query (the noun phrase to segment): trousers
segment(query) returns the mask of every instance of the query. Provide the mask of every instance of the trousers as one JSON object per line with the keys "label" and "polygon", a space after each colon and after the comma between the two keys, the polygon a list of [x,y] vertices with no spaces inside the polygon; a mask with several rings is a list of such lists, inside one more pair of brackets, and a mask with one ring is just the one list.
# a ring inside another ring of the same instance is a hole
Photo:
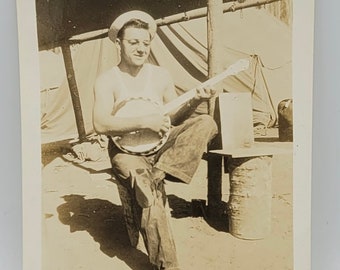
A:
{"label": "trousers", "polygon": [[[206,150],[209,143],[217,133],[217,126],[214,120],[208,115],[201,115],[196,117],[188,119],[181,124],[177,126],[172,127],[167,141],[163,147],[155,154],[148,156],[140,156],[123,153],[110,140],[108,149],[114,174],[125,187],[130,188],[131,179],[131,175],[136,175],[135,171],[146,170],[151,171],[153,167],[162,170],[168,175],[182,182],[189,184],[199,165],[203,154]],[[142,208],[137,205],[130,207],[134,211],[133,216],[143,238],[149,257],[150,263],[154,265],[158,269],[179,269],[175,247],[167,213],[165,209],[166,195],[164,189],[163,182],[161,182],[154,192],[155,200],[151,206],[146,208]],[[136,202],[133,198],[130,202]],[[131,196],[134,197],[133,189]]]}

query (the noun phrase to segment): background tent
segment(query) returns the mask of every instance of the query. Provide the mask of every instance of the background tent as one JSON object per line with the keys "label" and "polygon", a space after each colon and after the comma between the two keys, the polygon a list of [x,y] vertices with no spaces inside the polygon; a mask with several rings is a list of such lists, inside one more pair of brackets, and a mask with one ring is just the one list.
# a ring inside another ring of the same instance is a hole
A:
{"label": "background tent", "polygon": [[[262,9],[253,8],[236,12],[224,14],[224,23],[222,40],[224,48],[222,58],[226,67],[239,59],[246,58],[252,58],[251,67],[247,71],[223,80],[223,88],[227,91],[251,91],[253,95],[253,107],[257,121],[270,126],[276,121],[276,106],[283,98],[291,98],[291,31],[289,27]],[[172,73],[178,93],[191,89],[207,78],[206,18],[202,18],[160,27],[152,48],[151,62],[165,67]],[[81,102],[86,133],[91,134],[93,130],[92,121],[93,87],[95,79],[98,75],[118,62],[118,57],[113,43],[107,38],[86,42],[72,48],[75,74]],[[57,90],[42,91],[42,142],[45,143],[78,137],[72,104],[66,79]],[[203,105],[199,109],[199,113],[203,113],[207,109]],[[41,63],[45,62],[45,56],[41,55]],[[55,67],[51,62],[51,73]]]}
{"label": "background tent", "polygon": [[[195,9],[206,7],[208,1],[204,0],[110,0],[102,0],[98,1],[88,0],[36,0],[37,25],[39,50],[55,48],[73,36],[101,29],[107,28],[118,15],[129,10],[136,9],[145,11],[155,18],[162,18],[171,15],[186,12]],[[288,24],[291,23],[292,0],[276,0],[276,2],[268,0],[264,6],[265,9],[269,10],[272,14]],[[247,4],[253,2],[258,3],[262,1],[248,0],[222,0],[229,5],[240,4]]]}

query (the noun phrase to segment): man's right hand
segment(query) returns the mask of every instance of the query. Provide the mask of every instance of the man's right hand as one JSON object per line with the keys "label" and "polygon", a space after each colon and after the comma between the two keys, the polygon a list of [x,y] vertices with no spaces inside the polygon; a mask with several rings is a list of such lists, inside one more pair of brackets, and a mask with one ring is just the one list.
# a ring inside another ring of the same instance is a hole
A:
{"label": "man's right hand", "polygon": [[171,125],[169,117],[167,116],[156,114],[151,114],[153,115],[148,115],[144,117],[143,118],[144,128],[149,129],[159,134],[160,138],[161,137],[166,133],[169,131]]}

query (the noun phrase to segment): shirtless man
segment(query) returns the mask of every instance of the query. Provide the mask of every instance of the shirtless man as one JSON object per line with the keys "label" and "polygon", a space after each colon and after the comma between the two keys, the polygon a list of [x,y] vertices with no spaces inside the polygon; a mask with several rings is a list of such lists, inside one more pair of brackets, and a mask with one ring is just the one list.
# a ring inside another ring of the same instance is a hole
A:
{"label": "shirtless man", "polygon": [[[195,97],[170,115],[171,125],[165,115],[156,114],[134,117],[119,117],[114,114],[116,108],[123,101],[132,97],[143,97],[162,104],[166,104],[177,97],[171,76],[164,68],[146,63],[150,53],[150,45],[156,32],[156,24],[152,17],[142,11],[131,11],[120,16],[113,22],[109,30],[109,37],[116,45],[120,53],[120,63],[98,77],[95,87],[94,124],[96,131],[109,137],[109,153],[111,160],[113,172],[122,184],[130,188],[138,203],[137,221],[149,255],[150,263],[157,269],[179,269],[175,248],[164,207],[165,201],[164,180],[165,175],[185,183],[189,183],[197,168],[208,143],[217,133],[216,124],[210,116],[204,115],[188,118],[201,102],[213,97],[214,90],[210,88],[198,89]],[[127,154],[117,148],[110,138],[129,132],[144,129],[151,130],[162,135],[170,130],[170,134],[166,143],[157,153],[146,156]]]}

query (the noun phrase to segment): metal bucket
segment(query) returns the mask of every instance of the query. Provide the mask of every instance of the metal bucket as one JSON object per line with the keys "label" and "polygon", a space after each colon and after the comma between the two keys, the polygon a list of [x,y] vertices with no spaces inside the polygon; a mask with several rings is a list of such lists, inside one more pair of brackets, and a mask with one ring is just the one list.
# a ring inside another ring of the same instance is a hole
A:
{"label": "metal bucket", "polygon": [[287,141],[292,142],[293,140],[293,100],[291,99],[286,99],[282,101],[281,101],[278,106],[278,113],[279,133],[279,140],[283,142]]}
{"label": "metal bucket", "polygon": [[272,181],[271,156],[261,156],[259,157],[230,159],[228,162],[228,166],[230,181],[230,198],[228,204],[228,212],[229,232],[234,236],[243,239],[263,239],[271,232],[271,206],[272,196],[271,185]]}

